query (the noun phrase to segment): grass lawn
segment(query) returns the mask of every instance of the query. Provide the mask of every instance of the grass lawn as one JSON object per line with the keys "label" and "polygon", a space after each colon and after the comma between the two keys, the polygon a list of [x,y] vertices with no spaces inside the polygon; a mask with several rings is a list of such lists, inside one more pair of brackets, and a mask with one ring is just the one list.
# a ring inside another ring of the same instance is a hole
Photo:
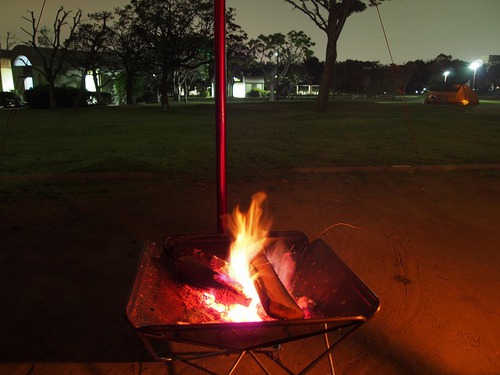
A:
{"label": "grass lawn", "polygon": [[[328,114],[316,114],[314,101],[249,101],[228,103],[228,209],[244,203],[258,190],[268,193],[272,230],[299,230],[312,240],[322,238],[382,300],[382,308],[375,318],[336,348],[334,361],[338,373],[382,375],[397,374],[498,374],[498,333],[491,326],[498,318],[499,245],[500,171],[478,170],[401,173],[299,173],[292,169],[299,167],[471,163],[500,163],[500,102],[482,101],[478,107],[423,105],[420,98],[411,98],[406,108],[393,101],[335,99]],[[145,240],[161,245],[167,234],[215,234],[218,214],[215,197],[215,120],[213,103],[174,104],[171,113],[162,113],[157,106],[89,108],[78,111],[0,110],[0,138],[9,132],[0,164],[0,296],[4,308],[0,328],[0,373],[137,373],[138,367],[152,373],[165,371],[165,363],[157,368],[125,318],[124,309]],[[296,371],[325,349],[321,336],[307,341],[287,344],[280,357]],[[233,359],[215,358],[199,364],[213,371],[226,373]],[[170,372],[190,374],[194,368],[181,361],[169,363]],[[242,373],[257,373],[261,368],[248,358],[242,360]],[[314,373],[328,373],[325,358]],[[317,304],[327,303],[318,295]],[[108,172],[149,172],[126,174]]]}
{"label": "grass lawn", "polygon": [[[352,100],[336,100],[331,103],[330,112],[326,114],[316,114],[314,101],[246,102],[230,102],[227,107],[228,173],[234,177],[247,177],[285,174],[287,170],[299,167],[350,166],[409,164],[500,163],[500,101],[483,101],[477,107],[422,105],[421,98],[409,99],[407,107],[396,101]],[[0,164],[0,175],[48,174],[98,172],[149,172],[203,180],[213,179],[215,160],[215,120],[213,103],[174,104],[170,113],[162,113],[157,106],[88,108],[77,111],[69,110],[56,111],[36,110],[0,111],[0,134],[4,142],[6,130],[10,130]]]}

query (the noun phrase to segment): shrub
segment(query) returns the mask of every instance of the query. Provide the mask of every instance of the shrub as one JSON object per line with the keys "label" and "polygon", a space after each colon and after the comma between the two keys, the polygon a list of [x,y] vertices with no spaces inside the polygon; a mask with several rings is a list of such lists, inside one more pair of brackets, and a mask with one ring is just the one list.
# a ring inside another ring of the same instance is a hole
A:
{"label": "shrub", "polygon": [[262,90],[258,88],[253,88],[248,92],[247,92],[246,96],[249,97],[262,97]]}
{"label": "shrub", "polygon": [[48,86],[44,85],[45,86],[39,86],[29,89],[25,91],[25,95],[27,103],[30,108],[49,108],[49,97]]}
{"label": "shrub", "polygon": [[[27,104],[31,108],[50,108],[49,89],[48,85],[41,85],[25,91]],[[57,106],[60,108],[69,108],[73,107],[80,90],[72,87],[62,86],[64,87],[55,87],[55,93]],[[80,105],[84,106],[88,105],[91,94],[87,91],[85,91]]]}
{"label": "shrub", "polygon": [[22,107],[24,103],[22,99],[18,95],[13,92],[0,92],[0,108],[15,108]]}
{"label": "shrub", "polygon": [[[109,105],[113,104],[113,97],[111,93],[107,92],[101,92],[101,95],[102,105]],[[86,104],[89,105],[96,105],[97,103],[97,96],[95,92],[88,92],[86,98]]]}
{"label": "shrub", "polygon": [[207,98],[210,97],[210,91],[208,89],[204,88],[199,88],[199,89],[197,88],[200,94],[198,95],[203,98]]}
{"label": "shrub", "polygon": [[113,95],[111,93],[107,92],[101,92],[101,94],[102,100],[104,105],[109,105],[113,104]]}
{"label": "shrub", "polygon": [[144,103],[149,104],[154,103],[158,103],[158,96],[155,92],[149,91],[145,91],[144,90],[143,95],[139,96],[136,100],[137,103]]}

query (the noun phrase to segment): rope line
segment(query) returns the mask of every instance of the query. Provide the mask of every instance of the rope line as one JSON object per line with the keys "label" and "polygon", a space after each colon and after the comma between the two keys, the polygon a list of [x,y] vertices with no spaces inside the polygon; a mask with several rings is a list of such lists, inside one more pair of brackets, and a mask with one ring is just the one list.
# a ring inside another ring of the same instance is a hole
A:
{"label": "rope line", "polygon": [[[418,142],[417,138],[410,113],[408,104],[405,92],[405,90],[398,90],[397,92],[402,108],[403,112],[405,116],[407,127],[410,134],[411,141],[413,149],[418,161],[421,162],[422,160],[421,154],[418,146]],[[388,51],[391,63],[391,70],[394,82],[396,88],[399,88],[399,83],[403,83],[398,65],[394,63],[394,61],[392,53],[387,35],[379,8],[379,2],[375,2],[375,5]]]}

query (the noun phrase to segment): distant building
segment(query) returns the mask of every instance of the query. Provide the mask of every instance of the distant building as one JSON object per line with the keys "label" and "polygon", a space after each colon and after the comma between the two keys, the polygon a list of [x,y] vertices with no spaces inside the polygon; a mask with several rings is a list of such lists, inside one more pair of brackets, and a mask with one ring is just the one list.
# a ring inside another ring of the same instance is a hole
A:
{"label": "distant building", "polygon": [[315,96],[319,94],[319,85],[305,84],[300,84],[296,86],[296,95],[315,95]]}
{"label": "distant building", "polygon": [[[24,96],[25,91],[37,86],[47,83],[42,74],[38,69],[42,69],[43,64],[40,56],[29,47],[25,45],[17,45],[11,50],[0,50],[0,91],[13,91],[20,96]],[[65,73],[58,76],[55,83],[58,86],[80,87],[80,80],[81,74],[79,69],[75,68],[66,71]],[[86,88],[88,91],[95,92],[95,87],[92,79],[88,79],[89,75],[87,73],[86,82]],[[48,55],[52,49],[44,48],[39,48],[42,54]],[[82,52],[73,51],[74,55]]]}
{"label": "distant building", "polygon": [[245,98],[250,91],[255,90],[264,90],[265,81],[263,77],[249,76],[243,76],[241,80],[236,78],[232,88],[232,95],[237,98]]}
{"label": "distant building", "polygon": [[14,90],[14,83],[12,71],[12,66],[10,56],[10,52],[5,50],[0,50],[0,91],[10,92]]}
{"label": "distant building", "polygon": [[490,66],[500,65],[500,55],[489,55],[487,64]]}

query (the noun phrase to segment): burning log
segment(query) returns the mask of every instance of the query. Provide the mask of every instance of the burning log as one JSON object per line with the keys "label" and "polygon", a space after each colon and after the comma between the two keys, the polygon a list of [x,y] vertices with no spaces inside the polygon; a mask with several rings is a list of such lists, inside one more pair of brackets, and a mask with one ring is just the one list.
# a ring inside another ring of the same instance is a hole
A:
{"label": "burning log", "polygon": [[213,288],[218,286],[218,284],[213,278],[215,272],[208,267],[197,259],[191,256],[182,256],[175,260],[175,264],[179,273],[179,278],[186,283],[191,285],[202,288]]}
{"label": "burning log", "polygon": [[229,275],[230,264],[225,260],[214,255],[211,257],[210,264],[210,268],[214,271],[227,276]]}
{"label": "burning log", "polygon": [[255,277],[254,283],[262,305],[267,314],[272,318],[281,319],[304,319],[304,313],[296,303],[293,298],[288,292],[280,280],[266,256],[261,252],[250,261],[251,274]]}
{"label": "burning log", "polygon": [[245,296],[241,290],[237,286],[233,285],[230,279],[224,275],[214,271],[207,265],[192,256],[182,256],[175,261],[177,268],[180,272],[181,279],[188,284],[197,287],[207,289],[211,289],[214,296],[218,302],[228,305],[235,304],[239,304],[244,306],[248,306],[251,300]]}

